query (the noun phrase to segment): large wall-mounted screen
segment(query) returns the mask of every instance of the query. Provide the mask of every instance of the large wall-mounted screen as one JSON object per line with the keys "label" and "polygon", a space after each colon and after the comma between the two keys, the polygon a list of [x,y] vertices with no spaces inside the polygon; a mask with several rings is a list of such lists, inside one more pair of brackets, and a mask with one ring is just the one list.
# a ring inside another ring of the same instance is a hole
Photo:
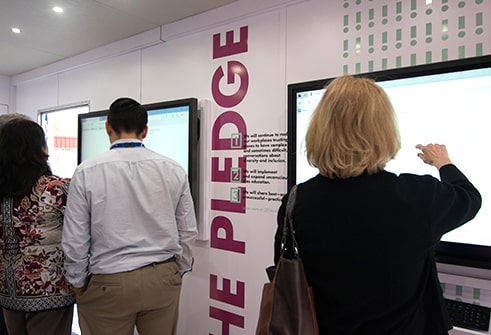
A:
{"label": "large wall-mounted screen", "polygon": [[[144,105],[148,112],[148,133],[144,141],[145,146],[178,162],[187,171],[194,200],[197,204],[198,194],[198,166],[199,150],[198,146],[199,134],[199,124],[197,98],[184,99]],[[108,110],[79,114],[78,121],[78,163],[110,149],[110,143],[105,128]]]}
{"label": "large wall-mounted screen", "polygon": [[[491,176],[487,168],[487,148],[491,140],[491,55],[433,64],[369,73],[361,75],[375,79],[388,94],[396,112],[402,141],[402,147],[396,158],[387,165],[386,170],[396,173],[430,174],[439,177],[436,168],[422,163],[417,156],[416,144],[441,143],[446,145],[452,160],[469,178],[481,192],[483,199],[482,209],[471,222],[443,236],[442,240],[437,249],[437,259],[442,262],[491,269]],[[317,175],[318,171],[307,163],[305,151],[305,135],[311,116],[331,79],[326,79],[288,85],[288,129],[289,133],[288,154],[288,187]]]}

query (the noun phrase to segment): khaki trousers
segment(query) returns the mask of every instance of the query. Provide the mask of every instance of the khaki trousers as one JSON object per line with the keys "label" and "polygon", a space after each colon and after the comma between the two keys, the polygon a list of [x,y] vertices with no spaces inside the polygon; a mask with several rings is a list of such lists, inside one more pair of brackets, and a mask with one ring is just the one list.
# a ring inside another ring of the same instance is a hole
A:
{"label": "khaki trousers", "polygon": [[37,312],[22,312],[3,309],[4,317],[8,332],[11,335],[70,335],[72,332],[73,306],[69,307]]}
{"label": "khaki trousers", "polygon": [[175,261],[153,264],[136,270],[114,274],[108,274],[92,275],[85,291],[77,302],[79,322],[83,335],[133,335],[135,325],[140,335],[171,335],[176,333],[178,314],[179,299],[182,280]]}

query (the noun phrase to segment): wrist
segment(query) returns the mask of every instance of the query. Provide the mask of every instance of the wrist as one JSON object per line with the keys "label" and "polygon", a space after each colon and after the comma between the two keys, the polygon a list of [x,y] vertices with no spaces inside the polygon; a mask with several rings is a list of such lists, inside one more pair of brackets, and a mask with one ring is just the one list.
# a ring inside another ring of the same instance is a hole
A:
{"label": "wrist", "polygon": [[436,166],[438,169],[438,170],[442,168],[442,167],[453,163],[450,161],[446,161],[444,162],[443,162]]}

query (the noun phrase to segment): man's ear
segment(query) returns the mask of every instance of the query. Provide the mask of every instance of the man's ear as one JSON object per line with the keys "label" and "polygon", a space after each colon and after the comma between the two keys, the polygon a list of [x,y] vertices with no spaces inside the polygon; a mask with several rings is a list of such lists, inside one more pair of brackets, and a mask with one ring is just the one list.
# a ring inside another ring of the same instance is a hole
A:
{"label": "man's ear", "polygon": [[108,122],[107,120],[105,123],[105,127],[107,135],[110,136],[111,136],[111,135],[113,131],[111,127]]}
{"label": "man's ear", "polygon": [[142,139],[146,138],[148,131],[148,126],[145,126],[145,127],[141,134],[141,139]]}

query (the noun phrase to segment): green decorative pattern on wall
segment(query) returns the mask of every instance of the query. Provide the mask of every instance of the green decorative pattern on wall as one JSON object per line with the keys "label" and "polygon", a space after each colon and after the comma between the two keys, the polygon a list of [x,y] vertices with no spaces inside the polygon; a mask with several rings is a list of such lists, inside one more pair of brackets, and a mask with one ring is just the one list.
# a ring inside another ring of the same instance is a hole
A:
{"label": "green decorative pattern on wall", "polygon": [[491,291],[484,289],[470,287],[442,282],[440,283],[441,287],[444,297],[452,300],[461,301],[477,305],[481,305],[482,296],[487,297],[491,294]]}
{"label": "green decorative pattern on wall", "polygon": [[343,0],[342,4],[344,13],[342,18],[343,47],[344,73],[355,73],[370,72],[392,68],[403,67],[477,56],[481,56],[486,53],[491,53],[491,33],[489,23],[491,15],[491,0],[347,0]]}

